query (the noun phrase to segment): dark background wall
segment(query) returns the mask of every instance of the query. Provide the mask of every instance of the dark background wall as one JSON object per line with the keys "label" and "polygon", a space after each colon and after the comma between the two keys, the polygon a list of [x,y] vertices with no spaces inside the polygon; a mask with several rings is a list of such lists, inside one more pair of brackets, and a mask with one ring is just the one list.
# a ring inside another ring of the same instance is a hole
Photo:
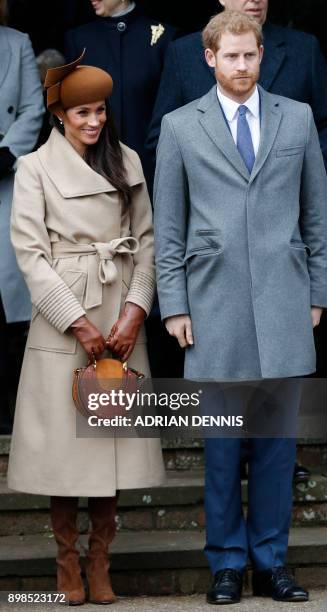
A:
{"label": "dark background wall", "polygon": [[[94,19],[94,14],[89,0],[57,0],[53,2],[47,2],[43,0],[8,0],[9,10],[9,21],[8,25],[29,33],[36,53],[48,47],[54,47],[62,49],[64,30]],[[314,33],[319,39],[324,51],[327,56],[327,45],[325,11],[326,0],[270,0],[269,18],[276,23],[292,26],[305,31]],[[142,5],[150,16],[175,25],[186,33],[201,29],[212,15],[218,11],[219,4],[217,0],[205,0],[190,2],[190,0],[179,0],[175,2],[167,0],[137,0],[138,4]]]}

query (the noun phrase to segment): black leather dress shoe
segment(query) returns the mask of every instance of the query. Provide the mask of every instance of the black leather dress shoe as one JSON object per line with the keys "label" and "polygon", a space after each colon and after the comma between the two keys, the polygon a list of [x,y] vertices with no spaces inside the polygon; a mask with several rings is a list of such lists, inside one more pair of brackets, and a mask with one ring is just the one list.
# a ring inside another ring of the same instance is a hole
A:
{"label": "black leather dress shoe", "polygon": [[253,595],[258,596],[263,596],[272,597],[275,601],[292,602],[301,602],[308,601],[309,597],[308,592],[304,589],[296,584],[293,575],[289,569],[283,566],[279,567],[275,567],[269,570],[261,571],[254,571],[252,580],[253,590]]}
{"label": "black leather dress shoe", "polygon": [[243,573],[234,569],[227,568],[217,572],[214,577],[214,580],[212,586],[207,594],[207,603],[218,605],[238,603],[241,598],[243,583]]}
{"label": "black leather dress shoe", "polygon": [[311,475],[309,470],[305,467],[300,465],[296,462],[294,467],[293,480],[294,484],[305,483],[307,483],[310,478]]}

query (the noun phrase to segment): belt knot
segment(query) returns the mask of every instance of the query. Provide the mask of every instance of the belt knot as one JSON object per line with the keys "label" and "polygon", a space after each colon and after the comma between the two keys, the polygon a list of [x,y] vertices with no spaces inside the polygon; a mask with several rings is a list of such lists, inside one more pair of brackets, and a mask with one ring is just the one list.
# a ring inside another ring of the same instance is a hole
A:
{"label": "belt knot", "polygon": [[102,284],[112,284],[117,278],[117,269],[113,261],[116,254],[121,254],[126,253],[133,254],[137,252],[139,248],[139,243],[137,239],[133,237],[123,237],[121,238],[114,239],[107,243],[92,243],[93,246],[99,258],[99,278]]}

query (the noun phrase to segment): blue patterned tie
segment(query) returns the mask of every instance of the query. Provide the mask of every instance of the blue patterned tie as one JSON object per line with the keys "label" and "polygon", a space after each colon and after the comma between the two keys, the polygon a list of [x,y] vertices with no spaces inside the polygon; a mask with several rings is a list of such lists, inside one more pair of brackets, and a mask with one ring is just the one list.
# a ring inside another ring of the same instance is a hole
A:
{"label": "blue patterned tie", "polygon": [[245,105],[240,105],[238,109],[237,134],[237,147],[240,154],[250,174],[251,174],[254,164],[255,160],[255,156],[253,144],[250,130],[248,122],[246,117],[246,113],[248,109]]}

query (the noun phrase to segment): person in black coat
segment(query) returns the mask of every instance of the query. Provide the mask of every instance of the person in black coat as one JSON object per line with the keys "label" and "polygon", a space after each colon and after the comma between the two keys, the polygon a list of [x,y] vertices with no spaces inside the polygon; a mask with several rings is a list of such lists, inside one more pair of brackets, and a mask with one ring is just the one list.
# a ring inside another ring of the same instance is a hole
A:
{"label": "person in black coat", "polygon": [[164,58],[167,47],[175,35],[175,29],[146,16],[142,8],[127,0],[92,0],[92,4],[97,16],[95,20],[87,24],[68,31],[65,37],[65,53],[67,61],[74,61],[86,47],[83,63],[101,68],[110,73],[113,79],[114,87],[110,102],[122,142],[138,152],[140,157],[149,190],[151,193],[154,173],[154,162],[151,155],[145,148],[145,140],[151,117],[164,62]]}
{"label": "person in black coat", "polygon": [[[259,83],[267,91],[310,104],[319,134],[322,151],[327,168],[327,64],[323,56],[316,38],[309,34],[264,22],[266,18],[268,0],[259,3],[251,0],[221,0],[221,4],[227,8],[246,11],[263,23],[264,41],[264,54],[261,66]],[[169,46],[148,137],[147,144],[153,155],[159,138],[162,116],[206,94],[215,82],[214,72],[205,61],[201,32],[197,32],[177,40]]]}

